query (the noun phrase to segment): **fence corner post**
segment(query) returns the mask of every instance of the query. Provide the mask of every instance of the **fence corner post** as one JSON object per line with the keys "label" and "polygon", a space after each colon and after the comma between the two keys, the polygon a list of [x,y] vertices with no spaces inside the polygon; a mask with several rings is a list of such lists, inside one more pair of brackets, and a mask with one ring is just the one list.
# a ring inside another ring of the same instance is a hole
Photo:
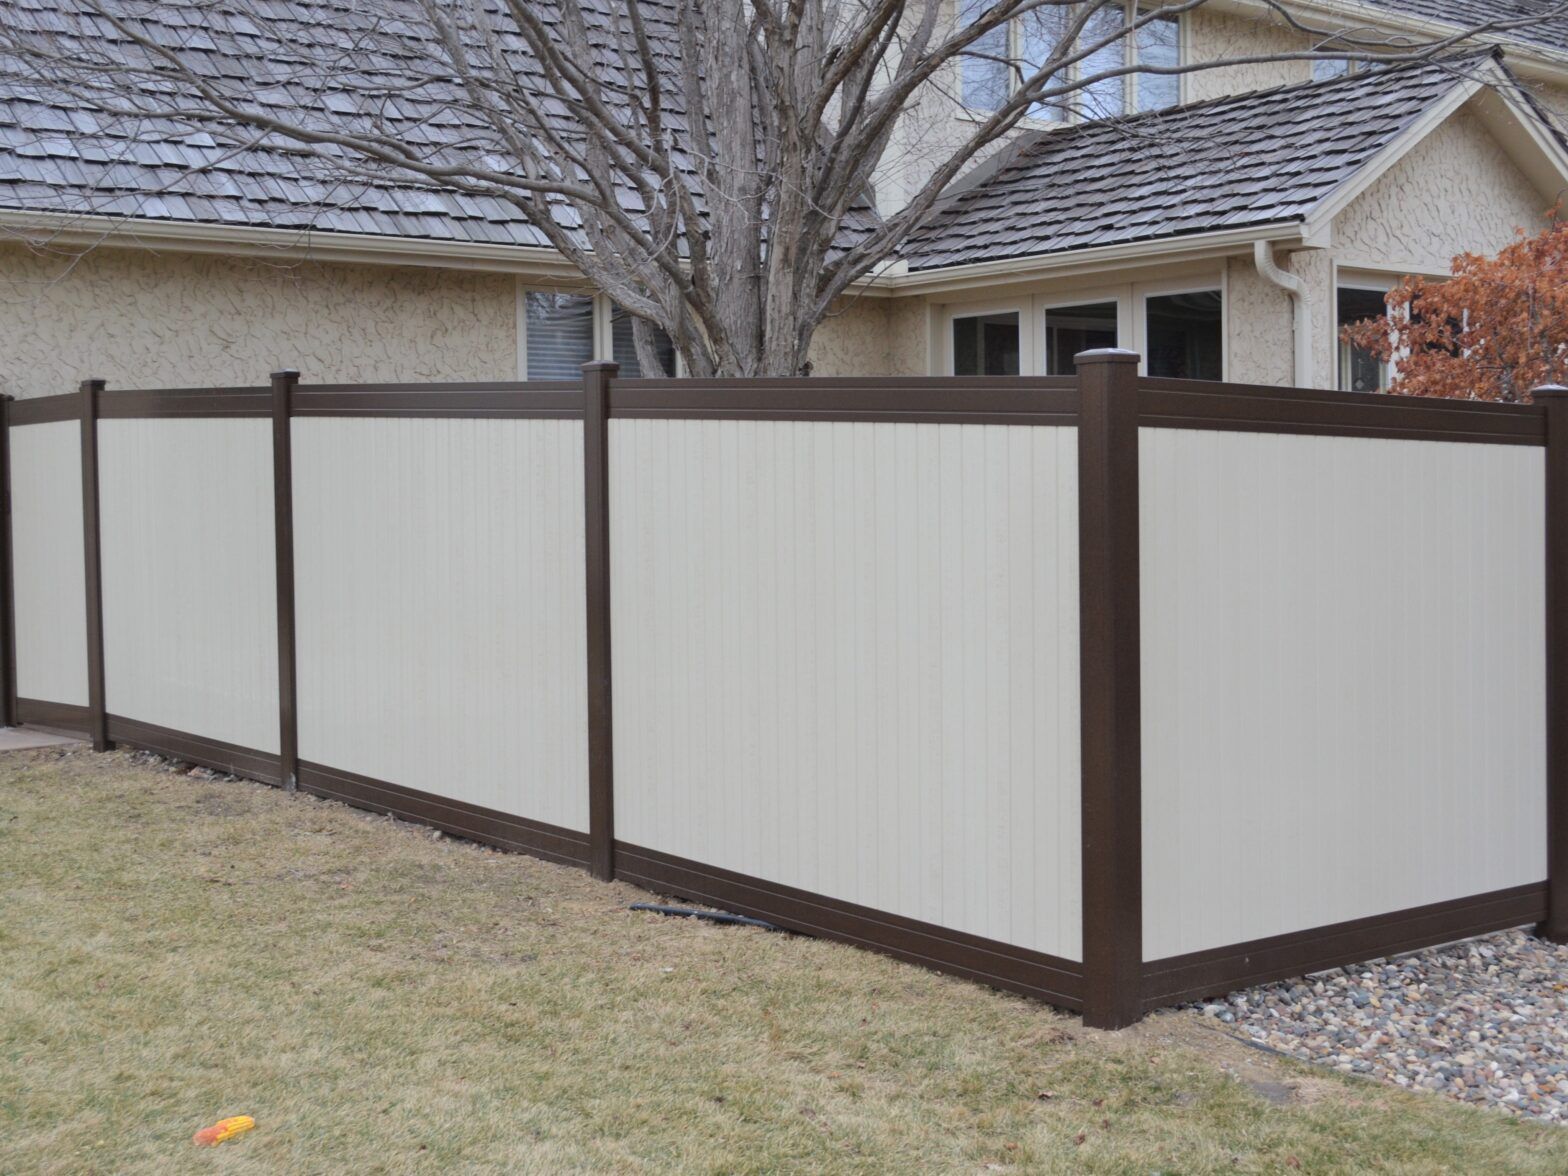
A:
{"label": "fence corner post", "polygon": [[594,877],[607,881],[614,878],[614,798],[611,639],[611,589],[609,507],[609,444],[610,386],[620,370],[614,362],[595,362],[583,365],[584,418],[583,455],[585,486],[586,633],[589,817],[589,869]]}
{"label": "fence corner post", "polygon": [[1143,1012],[1139,560],[1138,354],[1120,349],[1099,349],[1076,355],[1080,403],[1078,434],[1080,562],[1080,647],[1083,1020],[1090,1027],[1116,1029],[1136,1022]]}
{"label": "fence corner post", "polygon": [[277,675],[279,698],[279,785],[289,793],[297,790],[298,767],[295,587],[292,491],[292,445],[291,422],[294,392],[299,380],[298,370],[286,369],[271,373],[276,602],[277,642]]}
{"label": "fence corner post", "polygon": [[4,393],[0,398],[0,636],[4,639],[0,653],[0,724],[9,728],[17,724],[16,654],[16,634],[12,532],[11,462],[10,449],[11,405],[16,397]]}
{"label": "fence corner post", "polygon": [[81,436],[80,459],[82,478],[88,679],[89,740],[94,751],[102,752],[109,749],[104,663],[98,441],[98,423],[101,396],[107,385],[103,378],[89,378],[81,382]]}
{"label": "fence corner post", "polygon": [[1568,604],[1568,386],[1548,385],[1533,389],[1532,398],[1545,409],[1547,434],[1545,462],[1545,519],[1546,771],[1547,913],[1536,934],[1557,943],[1568,943],[1568,712]]}

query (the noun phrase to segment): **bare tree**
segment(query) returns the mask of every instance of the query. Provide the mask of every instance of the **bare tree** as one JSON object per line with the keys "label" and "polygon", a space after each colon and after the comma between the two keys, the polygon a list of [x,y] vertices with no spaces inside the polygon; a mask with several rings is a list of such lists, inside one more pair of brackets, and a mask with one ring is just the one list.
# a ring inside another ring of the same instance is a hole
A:
{"label": "bare tree", "polygon": [[[643,370],[660,370],[650,323],[665,330],[693,375],[793,374],[805,370],[813,333],[839,302],[891,257],[955,178],[1042,108],[1071,106],[1086,92],[1129,74],[1171,74],[1286,60],[1418,62],[1480,37],[1504,35],[1568,13],[1568,3],[1530,19],[1493,20],[1440,39],[1401,38],[1309,18],[1286,0],[1266,0],[1264,8],[1306,36],[1307,50],[1164,65],[1113,52],[1150,22],[1202,8],[1209,0],[1169,0],[1132,7],[1122,0],[363,0],[349,7],[309,9],[332,24],[305,23],[297,7],[266,0],[61,0],[56,9],[11,9],[0,33],[0,86],[88,108],[127,127],[173,126],[251,151],[291,152],[302,172],[350,183],[391,183],[502,200],[592,283],[632,314]],[[934,92],[950,87],[964,62],[988,62],[1007,71],[1006,91],[924,170],[898,212],[877,216],[870,191],[902,119]],[[1051,31],[1035,60],[996,46],[1043,41],[997,33],[1026,20]]]}

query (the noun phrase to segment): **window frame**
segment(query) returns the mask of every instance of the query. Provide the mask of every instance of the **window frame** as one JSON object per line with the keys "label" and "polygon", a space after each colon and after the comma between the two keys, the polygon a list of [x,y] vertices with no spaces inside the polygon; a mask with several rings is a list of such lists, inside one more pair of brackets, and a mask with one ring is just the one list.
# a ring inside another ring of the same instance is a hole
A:
{"label": "window frame", "polygon": [[1228,267],[1222,267],[1214,280],[1184,279],[1139,283],[1133,289],[1134,350],[1139,354],[1139,374],[1147,377],[1148,353],[1147,302],[1149,298],[1173,295],[1219,292],[1221,300],[1220,331],[1221,337],[1219,382],[1228,381],[1230,372],[1231,329]]}
{"label": "window frame", "polygon": [[[520,277],[515,283],[515,324],[516,344],[515,367],[517,380],[528,382],[527,325],[527,295],[534,293],[572,295],[592,298],[592,362],[613,361],[613,299],[602,292],[568,283],[555,285]],[[675,352],[675,370],[671,375],[678,378],[685,375],[684,362],[677,348]]]}
{"label": "window frame", "polygon": [[[1346,346],[1340,338],[1341,324],[1339,320],[1339,294],[1342,289],[1387,296],[1403,278],[1391,277],[1384,283],[1376,274],[1361,272],[1342,273],[1336,270],[1334,283],[1333,348],[1335,377],[1334,388],[1339,391],[1356,391],[1343,385],[1345,372],[1343,350]],[[1397,357],[1386,362],[1380,361],[1380,384],[1373,394],[1386,392],[1397,371]]]}
{"label": "window frame", "polygon": [[1049,343],[1046,325],[1046,315],[1048,311],[1095,304],[1113,303],[1117,309],[1116,327],[1118,348],[1128,346],[1124,341],[1132,338],[1132,310],[1131,287],[1125,285],[1090,288],[1070,294],[1039,295],[1034,298],[1033,314],[1037,336],[1035,352],[1037,358],[1038,373],[1044,373],[1049,357]]}
{"label": "window frame", "polygon": [[[1072,125],[1094,120],[1085,118],[1081,100],[1081,90],[1065,96],[1061,118],[1045,119],[1026,113],[1018,125],[1039,129]],[[1023,31],[1018,17],[1009,20],[1007,26],[1007,52],[1013,78],[1008,90],[1009,97],[1019,89],[1020,72],[1014,64],[1022,60]],[[1177,66],[1184,66],[1189,60],[1189,21],[1183,19],[1183,12],[1171,12],[1163,18],[1176,22]],[[1140,75],[1131,72],[1121,79],[1123,89],[1122,112],[1118,115],[1104,117],[1127,117],[1142,113],[1137,108],[1137,87]],[[961,59],[956,89],[960,116],[972,121],[980,121],[990,116],[992,111],[970,105],[965,99]],[[1128,30],[1138,16],[1139,0],[1122,0],[1124,30]],[[1124,64],[1136,65],[1138,52],[1136,33],[1123,40]],[[1177,96],[1175,106],[1157,109],[1173,109],[1186,103],[1188,98],[1187,74],[1176,74]],[[1076,80],[1081,62],[1069,67],[1069,76]],[[962,0],[955,0],[955,10]]]}
{"label": "window frame", "polygon": [[1030,299],[1004,301],[957,303],[943,306],[941,317],[941,374],[951,377],[956,376],[953,332],[955,321],[965,318],[980,318],[1010,313],[1018,315],[1019,333],[1019,375],[1036,375],[1036,353],[1034,333],[1029,327]]}

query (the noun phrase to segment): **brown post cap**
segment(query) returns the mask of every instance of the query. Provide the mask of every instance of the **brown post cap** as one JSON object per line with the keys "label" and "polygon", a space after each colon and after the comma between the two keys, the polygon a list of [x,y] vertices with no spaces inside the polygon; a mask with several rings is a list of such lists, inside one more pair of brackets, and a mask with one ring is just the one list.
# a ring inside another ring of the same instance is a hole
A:
{"label": "brown post cap", "polygon": [[1119,348],[1098,348],[1077,353],[1074,357],[1075,366],[1087,363],[1126,363],[1135,364],[1141,361],[1140,353],[1131,350]]}

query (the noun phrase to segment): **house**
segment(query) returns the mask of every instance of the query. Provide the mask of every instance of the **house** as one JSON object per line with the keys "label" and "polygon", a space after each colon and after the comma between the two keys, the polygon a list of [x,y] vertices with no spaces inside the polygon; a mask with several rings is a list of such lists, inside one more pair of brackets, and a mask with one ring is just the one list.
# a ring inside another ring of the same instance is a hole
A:
{"label": "house", "polygon": [[[1077,349],[1114,344],[1140,351],[1149,374],[1277,385],[1375,389],[1386,373],[1336,340],[1340,324],[1379,312],[1383,294],[1407,274],[1443,275],[1458,251],[1495,252],[1520,228],[1537,228],[1568,187],[1568,20],[1560,18],[1435,63],[1367,70],[1343,61],[1284,60],[1174,76],[1132,75],[1039,116],[957,183],[892,264],[864,283],[818,331],[811,362],[818,375],[1063,373]],[[636,372],[630,319],[590,288],[509,205],[477,196],[311,177],[290,154],[250,148],[203,130],[112,126],[81,106],[16,87],[0,93],[0,390],[20,397],[59,393],[90,373],[130,386],[253,385],[275,366],[298,367],[315,381],[428,381],[571,377],[587,359],[612,357]],[[882,213],[900,208],[923,169],[1010,85],[1007,69],[968,60],[905,117],[874,190]],[[1123,53],[1167,63],[1223,60],[1309,49],[1310,41],[1253,0],[1218,0],[1147,26]],[[1499,14],[1531,15],[1532,2],[1302,0],[1302,11],[1396,36],[1432,35]],[[15,20],[40,21],[72,0],[3,0]],[[1029,31],[1009,28],[999,56],[1015,52]],[[233,37],[203,51],[242,53]]]}

